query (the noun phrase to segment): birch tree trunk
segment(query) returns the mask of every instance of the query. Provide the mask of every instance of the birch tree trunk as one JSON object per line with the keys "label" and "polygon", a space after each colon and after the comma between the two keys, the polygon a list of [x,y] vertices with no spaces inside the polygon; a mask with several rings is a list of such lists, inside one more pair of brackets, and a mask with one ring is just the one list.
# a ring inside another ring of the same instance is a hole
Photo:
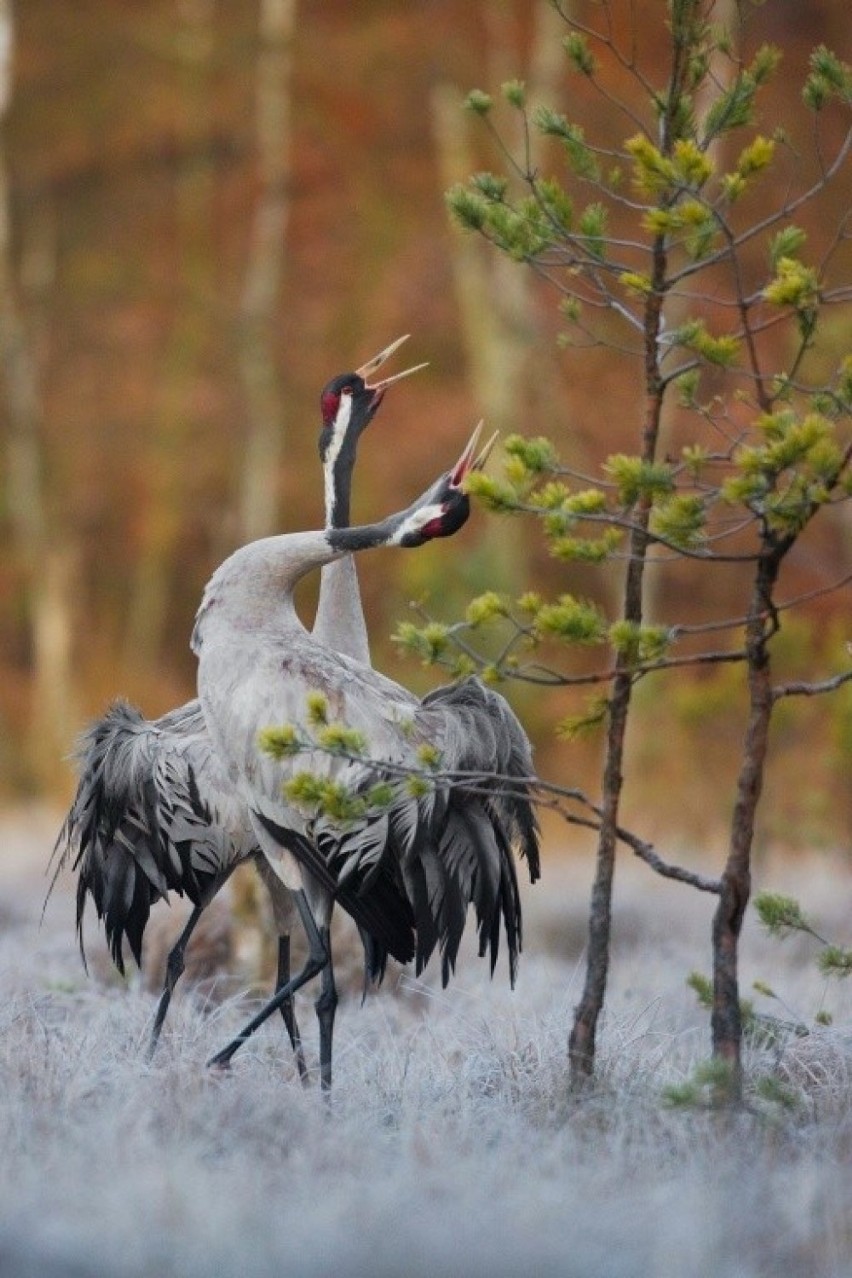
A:
{"label": "birch tree trunk", "polygon": [[[11,0],[0,0],[0,364],[8,432],[7,459],[7,501],[12,539],[23,582],[26,619],[31,641],[32,693],[28,739],[25,745],[25,772],[41,789],[52,784],[58,772],[58,761],[67,753],[75,721],[72,655],[72,606],[75,553],[69,537],[51,536],[43,450],[43,411],[34,334],[24,314],[20,273],[16,266],[12,237],[11,197],[6,152],[5,122],[12,95],[14,20]],[[29,255],[38,267],[31,274],[45,288],[53,279],[52,224],[48,218],[37,223]]]}
{"label": "birch tree trunk", "polygon": [[[505,434],[524,429],[522,410],[529,390],[527,371],[529,355],[535,344],[535,323],[530,273],[518,270],[517,264],[504,255],[495,254],[478,238],[455,228],[452,233],[453,275],[462,334],[473,395],[489,427]],[[477,168],[462,107],[463,97],[457,86],[443,82],[434,87],[431,100],[432,125],[442,189],[464,180]],[[564,20],[544,1],[537,6],[534,40],[528,63],[526,83],[528,98],[535,103],[553,100],[565,59],[559,38]],[[518,76],[521,69],[511,32],[512,6],[485,4],[481,11],[487,34],[487,84],[497,84]],[[502,588],[512,591],[521,582],[521,546],[516,527],[492,533]]]}
{"label": "birch tree trunk", "polygon": [[[242,543],[275,531],[277,521],[278,483],[285,443],[286,413],[276,359],[274,337],[281,304],[287,226],[290,215],[292,51],[296,21],[296,0],[261,0],[259,17],[260,47],[257,60],[255,102],[257,182],[258,194],[252,221],[238,325],[239,360],[246,400],[247,432],[237,500],[237,536]],[[244,965],[257,975],[273,966],[273,937],[267,892],[261,890],[259,877],[248,867],[239,867],[232,879],[232,890],[239,945]]]}
{"label": "birch tree trunk", "polygon": [[241,369],[246,397],[248,430],[239,494],[238,523],[240,540],[246,542],[272,532],[276,526],[279,473],[285,438],[285,409],[275,354],[274,335],[279,306],[285,255],[285,240],[290,211],[292,50],[296,19],[296,0],[261,0],[259,20],[261,43],[257,64],[256,101],[256,143],[259,192],[251,228],[248,259],[241,301],[238,337]]}
{"label": "birch tree trunk", "polygon": [[187,459],[187,437],[193,378],[207,340],[211,299],[216,295],[213,276],[211,163],[195,153],[207,137],[211,106],[210,64],[214,43],[215,0],[177,0],[178,23],[173,48],[179,66],[186,155],[175,176],[175,214],[179,274],[174,319],[162,363],[159,406],[150,427],[148,474],[148,502],[137,560],[125,636],[124,666],[135,671],[153,670],[160,655],[169,606],[170,576],[182,520]]}

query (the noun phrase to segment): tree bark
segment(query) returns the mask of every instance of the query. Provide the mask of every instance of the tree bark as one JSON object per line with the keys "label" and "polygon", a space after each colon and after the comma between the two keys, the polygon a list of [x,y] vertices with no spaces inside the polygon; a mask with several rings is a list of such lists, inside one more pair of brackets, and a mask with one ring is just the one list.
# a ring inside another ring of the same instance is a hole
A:
{"label": "tree bark", "polygon": [[760,559],[746,627],[746,655],[748,675],[749,709],[727,860],[721,879],[722,890],[713,921],[713,1005],[711,1022],[713,1055],[729,1064],[729,1076],[720,1086],[718,1099],[736,1103],[742,1095],[742,1069],[741,1054],[742,1026],[738,980],[738,942],[751,888],[751,860],[756,812],[762,790],[772,710],[774,704],[768,643],[775,626],[772,596],[783,552],[776,545]]}
{"label": "tree bark", "polygon": [[[12,241],[11,197],[4,137],[0,137],[0,364],[8,425],[8,506],[13,543],[22,575],[32,663],[32,695],[26,757],[28,777],[43,789],[54,783],[58,760],[67,752],[76,718],[72,656],[72,609],[75,550],[68,535],[60,539],[51,533],[43,452],[43,413],[35,338],[20,299],[21,287]],[[11,0],[0,0],[0,123],[4,123],[11,97],[14,30]],[[53,281],[54,253],[46,238],[53,235],[49,218],[37,227],[31,257],[37,268],[33,273],[42,289]]]}
{"label": "tree bark", "polygon": [[[479,238],[457,228],[452,233],[452,272],[472,395],[490,429],[505,435],[523,428],[524,412],[529,400],[529,356],[534,344],[536,325],[531,273],[518,270],[517,263],[502,254],[495,255]],[[463,97],[457,86],[439,82],[431,92],[432,129],[441,184],[445,191],[477,168],[462,107]],[[565,58],[559,37],[564,22],[548,3],[538,4],[525,84],[529,103],[551,101],[556,97]],[[512,6],[482,5],[482,18],[486,33],[486,82],[499,84],[518,74],[520,59],[513,36]],[[513,594],[521,588],[523,573],[523,544],[516,527],[505,526],[492,534],[493,545],[489,547],[490,569],[500,588]]]}
{"label": "tree bark", "polygon": [[[727,31],[729,36],[729,51],[723,52],[717,45],[713,46],[706,75],[696,92],[694,106],[697,118],[703,120],[713,102],[733,84],[737,68],[736,57],[739,40],[739,20],[736,0],[715,0],[713,21]],[[669,331],[676,330],[685,320],[695,317],[699,309],[695,298],[687,287],[685,294],[672,290],[667,297],[666,310],[666,326]],[[645,584],[644,595],[644,614],[647,622],[653,623],[660,613],[661,583],[662,579],[659,574],[651,574]],[[707,157],[712,160],[718,171],[725,171],[727,160],[732,149],[732,134],[724,133],[713,140],[707,150]],[[660,450],[665,451],[672,436],[678,411],[675,399],[668,397],[664,403],[660,429]]]}
{"label": "tree bark", "polygon": [[[603,775],[602,813],[590,909],[587,965],[583,991],[575,1012],[569,1039],[569,1083],[572,1090],[582,1089],[595,1071],[596,1031],[606,994],[611,942],[611,908],[627,722],[634,678],[622,655],[618,656],[609,707]],[[654,463],[658,452],[666,389],[661,374],[659,341],[667,295],[667,254],[664,236],[656,236],[652,249],[651,287],[644,311],[644,377],[646,397],[641,454],[643,462]],[[625,579],[622,618],[639,627],[644,617],[644,588],[650,503],[641,499],[634,513],[634,527],[629,540],[629,558]],[[675,38],[665,111],[661,120],[661,151],[667,156],[674,149],[673,114],[684,92],[687,69],[684,41]]]}
{"label": "tree bark", "polygon": [[[237,332],[240,370],[245,394],[247,431],[237,499],[236,522],[239,541],[249,542],[276,530],[280,473],[285,441],[286,413],[274,342],[286,256],[286,236],[291,207],[292,97],[293,46],[297,11],[296,0],[261,0],[259,19],[260,45],[256,68],[255,110],[258,195],[252,220]],[[247,866],[236,869],[232,884],[239,944],[244,950],[258,953],[258,976],[268,960],[269,926],[266,893],[258,893],[258,880],[253,868]]]}
{"label": "tree bark", "polygon": [[284,448],[286,417],[273,339],[286,257],[285,243],[290,211],[292,83],[293,44],[297,13],[295,0],[262,0],[260,16],[261,45],[257,65],[256,100],[256,138],[259,193],[251,229],[250,246],[241,301],[238,335],[240,365],[246,397],[248,428],[238,501],[238,526],[240,539],[247,542],[272,532],[276,525],[280,468]]}
{"label": "tree bark", "polygon": [[[573,1090],[585,1084],[594,1072],[596,1048],[596,1029],[606,994],[611,940],[611,907],[627,723],[633,687],[633,675],[619,655],[609,705],[603,777],[602,814],[590,908],[587,965],[583,991],[575,1012],[569,1043],[570,1084]],[[642,453],[643,460],[650,463],[656,459],[664,398],[659,372],[658,340],[663,311],[665,256],[661,240],[655,250],[655,290],[645,310],[645,376],[648,391]],[[643,503],[635,513],[635,526],[630,538],[630,556],[626,572],[622,618],[638,626],[642,624],[644,612],[643,592],[647,550],[647,528],[650,512],[649,503]]]}
{"label": "tree bark", "polygon": [[209,130],[211,99],[210,67],[214,41],[215,0],[178,0],[174,49],[179,69],[186,155],[176,174],[174,193],[178,271],[174,301],[174,316],[159,380],[159,404],[150,428],[148,471],[148,498],[128,612],[124,643],[124,666],[137,672],[156,668],[168,619],[171,576],[185,509],[189,427],[194,378],[208,337],[211,299],[216,296],[213,274],[214,256],[211,237],[211,167],[202,149]]}

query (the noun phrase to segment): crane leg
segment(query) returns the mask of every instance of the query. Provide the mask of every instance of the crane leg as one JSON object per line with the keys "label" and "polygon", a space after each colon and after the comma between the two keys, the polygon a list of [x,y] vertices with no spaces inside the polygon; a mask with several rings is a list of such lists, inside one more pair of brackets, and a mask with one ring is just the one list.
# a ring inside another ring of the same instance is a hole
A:
{"label": "crane leg", "polygon": [[322,973],[321,984],[321,992],[315,1004],[319,1027],[320,1061],[320,1077],[322,1090],[327,1092],[331,1089],[332,1073],[332,1048],[334,1019],[338,1002],[338,996],[334,976],[329,927],[325,926],[320,929],[320,935],[328,956],[328,962]]}
{"label": "crane leg", "polygon": [[299,989],[328,965],[329,957],[303,889],[293,891],[293,898],[299,912],[307,937],[309,949],[308,958],[302,970],[285,985],[278,989],[273,997],[230,1043],[207,1062],[208,1066],[227,1067],[232,1057],[247,1039]]}
{"label": "crane leg", "polygon": [[158,1006],[147,1049],[147,1059],[151,1059],[156,1049],[161,1031],[168,1009],[173,991],[185,968],[185,950],[203,911],[204,906],[198,905],[193,909],[185,926],[167,958],[165,983]]}
{"label": "crane leg", "polygon": [[[280,1010],[294,1053],[299,1074],[303,1082],[307,1082],[307,1070],[302,1042],[295,1015],[293,1000],[291,994],[281,1005]],[[276,985],[276,992],[286,986],[290,981],[290,934],[283,934],[279,936],[278,951],[278,967]]]}
{"label": "crane leg", "polygon": [[[290,924],[293,912],[291,894],[274,871],[266,857],[259,850],[254,860],[255,867],[269,894],[278,937],[278,969],[275,990],[279,990],[290,982]],[[301,1037],[296,1019],[292,996],[281,1005],[280,1010],[294,1053],[299,1074],[303,1082],[307,1082],[307,1073]]]}

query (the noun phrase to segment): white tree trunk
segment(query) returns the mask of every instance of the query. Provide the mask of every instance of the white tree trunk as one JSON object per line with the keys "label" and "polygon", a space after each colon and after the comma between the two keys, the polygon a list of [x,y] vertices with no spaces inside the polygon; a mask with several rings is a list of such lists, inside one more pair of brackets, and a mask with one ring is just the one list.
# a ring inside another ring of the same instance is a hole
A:
{"label": "white tree trunk", "polygon": [[[149,426],[147,497],[124,638],[124,667],[135,674],[156,668],[169,615],[171,578],[176,546],[182,528],[187,467],[190,463],[187,426],[193,379],[207,343],[210,323],[209,300],[215,293],[215,257],[212,238],[212,174],[210,164],[188,160],[180,166],[173,181],[179,278],[173,321],[158,380],[159,401]],[[215,41],[215,0],[176,0],[177,19],[172,50],[178,69],[184,132],[188,146],[202,145],[209,132],[213,88],[210,75]]]}
{"label": "white tree trunk", "polygon": [[[296,0],[261,0],[259,17],[260,45],[256,71],[255,107],[258,195],[253,217],[241,301],[238,333],[240,366],[246,398],[247,432],[237,500],[237,537],[243,543],[273,532],[277,525],[278,483],[285,439],[286,415],[273,339],[279,307],[285,261],[285,241],[290,212],[292,72],[292,51],[296,22]],[[232,885],[238,949],[256,977],[271,963],[268,899],[251,867],[237,867]]]}
{"label": "white tree trunk", "polygon": [[[531,353],[537,344],[531,273],[470,233],[455,229],[453,236],[453,276],[472,393],[489,427],[505,434],[526,429],[523,411],[530,387],[527,375]],[[441,82],[433,89],[431,102],[433,130],[440,179],[443,189],[468,178],[476,167],[467,117],[462,108],[463,95],[457,86]],[[536,103],[554,100],[565,57],[559,38],[565,23],[547,2],[540,0],[526,78],[528,100]],[[493,5],[487,0],[481,9],[487,34],[487,83],[490,88],[524,73],[512,39],[512,5]],[[495,568],[499,568],[502,589],[515,590],[521,579],[521,548],[516,527],[493,533]]]}
{"label": "white tree trunk", "polygon": [[238,527],[240,540],[249,541],[272,531],[276,525],[280,464],[284,449],[285,411],[272,340],[279,303],[285,257],[285,240],[290,211],[292,50],[296,21],[296,0],[261,0],[260,17],[261,48],[257,64],[256,101],[256,138],[259,193],[252,225],[241,307],[239,333],[240,363],[246,395],[248,429],[238,502]]}
{"label": "white tree trunk", "polygon": [[[76,718],[72,654],[73,567],[78,557],[67,536],[53,535],[49,525],[43,452],[43,416],[35,342],[20,299],[21,283],[12,241],[11,200],[4,136],[0,136],[0,366],[8,429],[7,500],[15,554],[21,570],[31,645],[32,691],[29,732],[25,748],[25,770],[39,785],[49,785],[57,776],[60,758],[68,751]],[[0,126],[4,126],[11,98],[14,30],[11,0],[0,0]],[[48,219],[37,226],[30,254],[31,274],[42,289],[52,281],[54,256],[45,238],[53,233]]]}

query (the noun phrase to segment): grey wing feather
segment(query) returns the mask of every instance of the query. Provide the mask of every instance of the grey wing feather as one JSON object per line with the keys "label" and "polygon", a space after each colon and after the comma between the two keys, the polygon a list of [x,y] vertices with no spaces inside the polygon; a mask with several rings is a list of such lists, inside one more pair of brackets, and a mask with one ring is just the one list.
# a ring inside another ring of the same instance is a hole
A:
{"label": "grey wing feather", "polygon": [[171,891],[187,896],[196,905],[207,901],[237,863],[256,849],[247,815],[213,754],[199,702],[193,701],[153,722],[145,719],[135,708],[120,700],[82,734],[76,752],[79,780],[74,800],[57,839],[54,856],[58,855],[57,873],[68,864],[77,872],[77,929],[82,952],[84,912],[89,896],[102,920],[113,960],[120,971],[124,971],[123,943],[126,938],[135,961],[140,964],[142,940],[152,905]]}
{"label": "grey wing feather", "polygon": [[[522,916],[513,849],[526,860],[531,882],[540,876],[538,828],[529,789],[534,770],[527,736],[506,700],[474,678],[433,691],[415,710],[410,739],[436,744],[441,753],[441,772],[474,773],[470,781],[437,782],[425,795],[414,796],[404,782],[394,781],[394,797],[387,814],[370,816],[343,833],[329,817],[318,817],[311,833],[337,883],[344,874],[347,892],[367,901],[379,871],[405,893],[413,916],[418,973],[437,947],[441,955],[442,981],[446,984],[455,965],[469,907],[475,909],[480,955],[490,954],[492,971],[498,954],[501,930],[505,933],[513,982],[522,943]],[[345,779],[356,788],[366,789],[381,776],[381,764],[350,766]]]}

